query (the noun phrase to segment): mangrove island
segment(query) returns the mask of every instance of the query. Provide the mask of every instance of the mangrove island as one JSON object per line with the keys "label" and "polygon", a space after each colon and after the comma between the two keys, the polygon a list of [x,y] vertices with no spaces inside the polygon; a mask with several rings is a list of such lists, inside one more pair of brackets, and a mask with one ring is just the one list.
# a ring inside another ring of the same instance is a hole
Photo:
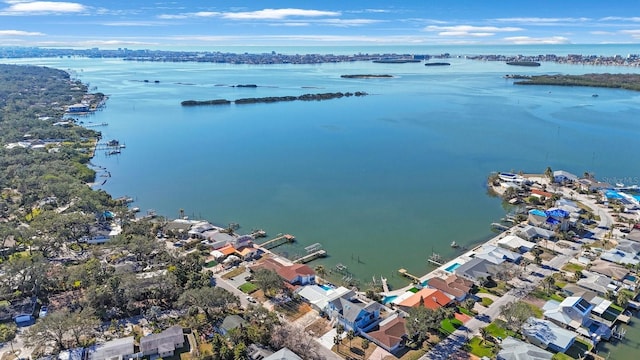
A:
{"label": "mangrove island", "polygon": [[340,92],[332,93],[306,94],[298,96],[263,97],[261,98],[243,98],[233,101],[222,99],[200,101],[196,100],[186,100],[181,102],[182,106],[216,105],[224,105],[233,103],[238,104],[269,103],[300,100],[301,101],[317,101],[334,99],[338,98],[356,96],[358,97],[368,95],[367,92],[357,91],[354,93],[348,92],[344,93]]}
{"label": "mangrove island", "polygon": [[566,75],[540,75],[534,76],[512,75],[507,77],[521,80],[513,83],[519,85],[548,85],[571,86],[583,86],[609,88],[618,88],[630,90],[640,91],[640,74],[613,74],[606,73],[602,74]]}

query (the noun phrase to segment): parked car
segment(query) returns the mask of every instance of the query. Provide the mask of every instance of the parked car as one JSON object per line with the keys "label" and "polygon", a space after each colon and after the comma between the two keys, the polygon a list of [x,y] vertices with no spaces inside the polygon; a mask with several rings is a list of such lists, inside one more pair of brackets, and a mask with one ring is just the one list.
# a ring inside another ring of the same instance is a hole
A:
{"label": "parked car", "polygon": [[48,311],[48,307],[46,306],[41,306],[39,313],[39,318],[43,318],[47,315]]}

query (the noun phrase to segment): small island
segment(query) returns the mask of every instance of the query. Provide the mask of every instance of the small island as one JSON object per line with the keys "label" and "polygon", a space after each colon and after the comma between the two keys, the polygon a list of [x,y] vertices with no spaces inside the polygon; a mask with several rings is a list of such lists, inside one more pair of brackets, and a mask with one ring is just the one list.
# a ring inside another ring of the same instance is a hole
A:
{"label": "small island", "polygon": [[428,62],[423,65],[428,66],[448,66],[451,64],[447,62]]}
{"label": "small island", "polygon": [[533,61],[509,61],[505,63],[508,65],[519,66],[535,67],[539,67],[541,65],[539,62]]}
{"label": "small island", "polygon": [[334,99],[338,98],[355,96],[357,97],[369,95],[365,92],[357,91],[354,93],[348,92],[344,93],[340,92],[332,93],[306,94],[298,96],[285,96],[273,97],[251,98],[243,98],[233,101],[222,99],[200,101],[196,100],[186,100],[181,102],[182,106],[218,105],[225,105],[233,103],[237,105],[241,104],[270,103],[290,101],[317,101]]}
{"label": "small island", "polygon": [[382,59],[372,60],[373,63],[397,64],[412,63],[418,63],[422,61],[418,59],[400,59],[392,58],[390,59]]}
{"label": "small island", "polygon": [[388,74],[354,74],[352,75],[341,75],[341,78],[356,79],[360,79],[379,78],[393,78],[393,76]]}
{"label": "small island", "polygon": [[617,88],[631,90],[640,91],[640,74],[611,74],[606,73],[602,74],[566,75],[540,75],[534,76],[512,75],[506,77],[521,80],[513,83],[517,85],[548,85],[571,86],[582,86],[608,88]]}

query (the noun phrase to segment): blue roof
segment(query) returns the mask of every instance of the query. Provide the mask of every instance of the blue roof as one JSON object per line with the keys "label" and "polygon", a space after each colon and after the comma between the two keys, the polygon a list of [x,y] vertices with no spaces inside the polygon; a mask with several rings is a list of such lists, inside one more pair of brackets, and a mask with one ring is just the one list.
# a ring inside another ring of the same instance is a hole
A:
{"label": "blue roof", "polygon": [[545,211],[545,213],[548,216],[552,216],[556,218],[565,218],[569,216],[569,214],[567,211],[560,209],[552,209]]}
{"label": "blue roof", "polygon": [[621,199],[624,197],[617,192],[617,191],[612,190],[608,190],[605,192],[605,196],[608,198],[615,199]]}

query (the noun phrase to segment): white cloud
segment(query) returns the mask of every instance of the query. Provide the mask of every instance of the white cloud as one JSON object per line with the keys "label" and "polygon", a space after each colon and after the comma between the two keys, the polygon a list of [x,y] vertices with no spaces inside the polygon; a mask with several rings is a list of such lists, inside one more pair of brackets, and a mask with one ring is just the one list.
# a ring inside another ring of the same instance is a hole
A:
{"label": "white cloud", "polygon": [[36,32],[32,32],[17,30],[0,30],[0,36],[41,36],[45,35],[44,33]]}
{"label": "white cloud", "polygon": [[589,34],[596,35],[613,35],[617,34],[615,32],[603,31],[590,31]]}
{"label": "white cloud", "polygon": [[282,9],[265,9],[256,11],[244,12],[227,12],[222,14],[222,17],[227,19],[242,20],[279,20],[291,17],[312,17],[335,16],[340,16],[339,12],[330,11],[312,10],[289,8]]}
{"label": "white cloud", "polygon": [[634,30],[621,30],[620,33],[628,35],[635,39],[640,39],[640,29],[636,29]]}
{"label": "white cloud", "polygon": [[142,27],[163,26],[167,24],[161,22],[147,21],[114,21],[112,22],[105,22],[100,24],[100,25],[107,26],[114,26],[119,27],[117,26],[136,27]]}
{"label": "white cloud", "polygon": [[507,37],[502,39],[509,43],[517,45],[524,45],[547,44],[551,45],[556,44],[567,44],[571,42],[568,38],[560,36],[547,37],[543,38],[537,38],[526,36],[519,36],[515,37]]}
{"label": "white cloud", "polygon": [[78,13],[88,10],[85,6],[79,3],[69,2],[38,1],[4,1],[10,5],[10,6],[0,11],[0,15],[36,15],[56,13]]}
{"label": "white cloud", "polygon": [[506,27],[484,26],[461,25],[449,26],[429,25],[423,29],[423,31],[432,32],[438,32],[438,35],[452,37],[485,37],[492,36],[500,32],[515,32],[525,30],[517,27]]}
{"label": "white cloud", "polygon": [[327,19],[315,21],[318,23],[326,24],[339,27],[348,27],[359,26],[377,23],[382,22],[381,20],[367,19],[334,19]]}
{"label": "white cloud", "polygon": [[195,18],[218,17],[231,20],[284,20],[289,18],[302,17],[308,18],[313,17],[341,16],[341,12],[290,8],[284,8],[282,9],[266,9],[254,11],[224,12],[220,12],[204,11],[192,13],[170,14],[162,14],[157,17],[161,19],[178,19]]}
{"label": "white cloud", "polygon": [[556,18],[530,17],[516,17],[512,18],[501,18],[493,19],[493,21],[511,23],[530,25],[547,26],[553,25],[556,26],[571,23],[589,22],[587,21],[593,20],[585,17],[575,18],[570,17]]}
{"label": "white cloud", "polygon": [[605,17],[598,20],[603,21],[615,21],[634,22],[640,22],[640,17],[626,17],[608,16],[610,17]]}
{"label": "white cloud", "polygon": [[271,26],[276,26],[295,27],[302,27],[309,26],[312,24],[308,22],[282,22],[280,23],[272,23],[268,25]]}

